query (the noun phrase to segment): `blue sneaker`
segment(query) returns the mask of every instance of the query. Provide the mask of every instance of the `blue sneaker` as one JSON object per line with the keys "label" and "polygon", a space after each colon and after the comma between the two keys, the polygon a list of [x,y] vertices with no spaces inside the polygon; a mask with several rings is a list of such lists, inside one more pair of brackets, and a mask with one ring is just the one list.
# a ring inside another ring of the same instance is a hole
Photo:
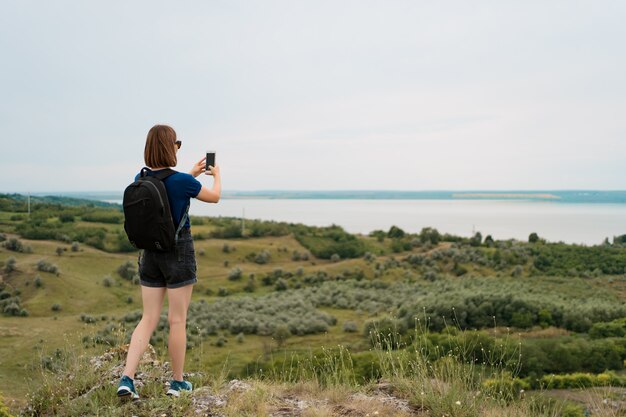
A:
{"label": "blue sneaker", "polygon": [[193,388],[191,383],[187,381],[179,381],[173,380],[171,381],[170,382],[170,387],[168,391],[167,390],[167,395],[173,396],[175,397],[179,397],[181,391],[192,391]]}
{"label": "blue sneaker", "polygon": [[129,376],[123,375],[119,383],[117,391],[117,395],[119,398],[136,400],[140,398],[136,391],[133,380]]}

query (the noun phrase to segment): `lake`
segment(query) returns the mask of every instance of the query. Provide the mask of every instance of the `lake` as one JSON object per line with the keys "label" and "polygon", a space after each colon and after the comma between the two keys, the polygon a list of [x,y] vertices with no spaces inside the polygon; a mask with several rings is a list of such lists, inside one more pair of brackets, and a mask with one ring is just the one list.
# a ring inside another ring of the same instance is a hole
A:
{"label": "lake", "polygon": [[217,204],[203,204],[193,199],[190,214],[202,216],[226,216],[241,217],[245,214],[245,218],[292,222],[320,226],[335,224],[342,226],[349,232],[366,234],[375,229],[388,230],[393,224],[411,233],[419,232],[423,227],[436,227],[440,232],[470,237],[474,231],[479,231],[485,236],[490,234],[496,239],[510,239],[527,240],[529,234],[533,232],[550,241],[563,241],[569,243],[600,244],[605,238],[626,233],[626,204],[567,204],[547,201],[493,200],[396,200],[346,199],[300,199],[224,198]]}

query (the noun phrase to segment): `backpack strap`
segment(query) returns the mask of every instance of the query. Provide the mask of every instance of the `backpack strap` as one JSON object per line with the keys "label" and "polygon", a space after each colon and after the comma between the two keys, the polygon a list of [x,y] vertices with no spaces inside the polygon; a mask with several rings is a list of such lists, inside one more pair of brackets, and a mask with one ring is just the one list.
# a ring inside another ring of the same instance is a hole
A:
{"label": "backpack strap", "polygon": [[147,167],[143,167],[141,171],[141,177],[143,177],[147,175],[149,175],[162,181],[163,181],[170,176],[178,172],[169,168],[168,168],[155,171],[152,170]]}
{"label": "backpack strap", "polygon": [[178,240],[180,230],[181,231],[185,224],[189,216],[190,203],[187,207],[185,212],[181,219],[177,229],[175,233],[175,239],[176,243]]}

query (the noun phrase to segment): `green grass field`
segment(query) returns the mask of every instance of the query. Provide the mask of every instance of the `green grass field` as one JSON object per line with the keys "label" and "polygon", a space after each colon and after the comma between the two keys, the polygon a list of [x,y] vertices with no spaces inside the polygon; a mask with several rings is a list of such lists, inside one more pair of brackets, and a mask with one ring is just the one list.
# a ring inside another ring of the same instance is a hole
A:
{"label": "green grass field", "polygon": [[[268,301],[304,297],[301,302],[311,302],[314,309],[334,317],[335,324],[305,335],[293,334],[280,344],[271,333],[248,333],[238,336],[226,327],[212,331],[196,328],[192,349],[188,352],[186,369],[217,375],[225,373],[232,377],[241,377],[251,363],[270,364],[281,357],[316,352],[321,348],[346,347],[352,353],[367,352],[371,347],[363,331],[367,323],[387,317],[409,317],[423,306],[447,306],[467,308],[466,314],[504,315],[510,322],[500,326],[501,316],[490,318],[488,326],[449,321],[448,325],[481,329],[487,334],[509,332],[522,340],[548,340],[593,344],[586,332],[597,322],[610,322],[621,314],[626,298],[626,280],[622,274],[587,271],[573,271],[568,266],[577,255],[571,247],[560,253],[558,246],[550,247],[548,255],[553,257],[545,275],[536,259],[544,253],[542,247],[506,242],[497,247],[450,241],[418,242],[419,236],[409,236],[398,239],[355,236],[367,250],[365,255],[347,259],[322,259],[314,256],[292,232],[274,236],[221,238],[209,236],[224,225],[200,218],[193,228],[198,269],[198,283],[194,290],[193,301],[211,304],[225,300],[246,300],[248,296]],[[96,355],[110,347],[105,344],[85,344],[85,336],[92,336],[130,313],[141,309],[140,286],[118,274],[118,268],[126,262],[136,265],[137,252],[116,253],[108,243],[102,251],[84,243],[72,246],[71,242],[25,239],[15,233],[25,216],[20,213],[0,211],[0,231],[7,241],[14,238],[30,249],[19,253],[0,245],[1,283],[7,296],[18,297],[27,316],[0,316],[0,379],[12,382],[1,387],[5,399],[18,405],[24,404],[24,395],[42,382],[41,361],[58,349],[73,349],[77,355]],[[103,242],[116,242],[122,225],[77,220],[65,227],[102,228],[107,231]],[[162,360],[167,360],[165,336],[153,343]],[[59,273],[38,271],[37,263],[42,260],[55,264]],[[611,370],[622,373],[626,351],[615,344],[621,367],[615,364]],[[626,260],[626,248],[611,248],[611,256]],[[264,263],[255,262],[255,256],[264,251],[270,255]],[[234,267],[242,270],[241,279],[228,279]],[[117,339],[120,344],[133,327],[131,322]],[[314,245],[323,246],[330,237],[316,237]],[[502,302],[517,306],[513,312],[497,305]],[[15,259],[12,271],[5,271],[10,258]],[[309,254],[306,260],[298,259],[294,252]],[[345,323],[351,324],[356,331],[344,331]],[[592,261],[595,252],[582,248]],[[96,322],[88,323],[80,317],[92,317]],[[254,290],[247,287],[253,274]],[[189,332],[197,320],[190,317]],[[404,337],[411,343],[409,328]]]}

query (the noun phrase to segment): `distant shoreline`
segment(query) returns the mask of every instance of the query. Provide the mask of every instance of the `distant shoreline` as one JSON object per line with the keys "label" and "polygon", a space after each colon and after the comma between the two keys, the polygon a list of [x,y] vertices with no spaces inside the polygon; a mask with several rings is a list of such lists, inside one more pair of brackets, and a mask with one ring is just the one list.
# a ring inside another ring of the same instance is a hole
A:
{"label": "distant shoreline", "polygon": [[484,199],[503,199],[501,198],[510,199],[560,199],[561,197],[551,194],[534,194],[512,193],[508,194],[498,193],[466,193],[464,194],[453,194],[453,198],[458,198],[469,199],[473,198]]}
{"label": "distant shoreline", "polygon": [[[235,191],[223,190],[222,199],[290,199],[337,200],[484,200],[532,201],[558,203],[626,204],[626,190],[605,191],[591,190],[502,190],[498,191],[474,190],[442,191],[358,190],[321,190],[317,191],[279,190]],[[121,201],[123,190],[107,192],[44,192],[30,193],[34,196],[59,196],[104,201]]]}

